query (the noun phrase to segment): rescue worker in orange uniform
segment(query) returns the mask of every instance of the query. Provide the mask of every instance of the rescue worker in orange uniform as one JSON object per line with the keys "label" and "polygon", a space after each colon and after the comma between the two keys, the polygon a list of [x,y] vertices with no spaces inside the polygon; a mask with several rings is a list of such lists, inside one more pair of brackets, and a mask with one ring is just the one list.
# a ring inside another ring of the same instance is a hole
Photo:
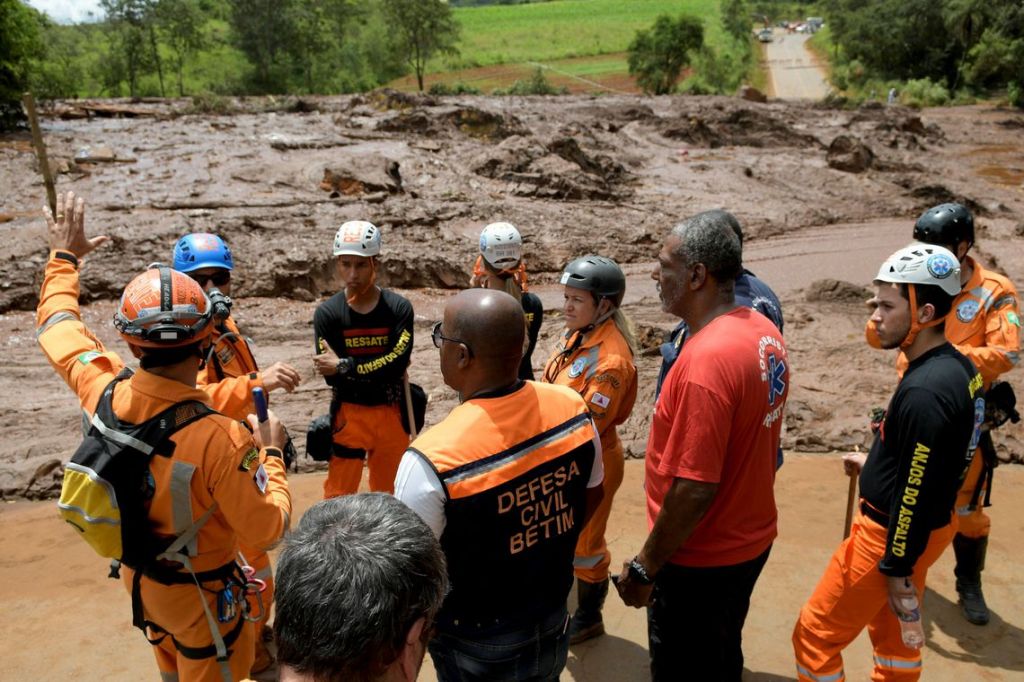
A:
{"label": "rescue worker in orange uniform", "polygon": [[624,471],[624,449],[615,428],[630,416],[637,394],[637,373],[634,361],[636,342],[632,325],[620,309],[625,290],[625,276],[614,260],[589,254],[566,265],[560,281],[564,286],[564,313],[566,329],[560,344],[546,365],[543,377],[545,382],[565,385],[577,391],[585,400],[600,434],[604,470],[603,497],[600,505],[580,536],[575,552],[574,571],[577,582],[578,607],[573,616],[570,633],[570,644],[580,643],[604,633],[602,609],[608,590],[610,556],[605,535],[613,498],[623,479]]}
{"label": "rescue worker in orange uniform", "polygon": [[358,492],[364,457],[368,460],[370,490],[376,492],[393,492],[394,480],[402,455],[409,443],[409,435],[402,416],[405,405],[404,382],[412,351],[414,311],[408,299],[375,285],[381,242],[381,231],[367,221],[347,221],[336,232],[333,250],[339,274],[346,288],[318,306],[314,316],[315,348],[314,367],[332,389],[331,408],[334,449],[324,486],[324,498]]}
{"label": "rescue worker in orange uniform", "polygon": [[[154,562],[138,573],[122,565],[121,576],[132,597],[134,620],[151,642],[163,680],[200,681],[242,680],[248,675],[253,661],[253,627],[243,607],[230,614],[217,609],[219,599],[244,577],[236,561],[239,539],[263,550],[277,541],[288,528],[291,503],[281,451],[285,436],[283,427],[273,414],[262,427],[267,437],[262,447],[240,422],[218,414],[211,414],[181,427],[168,438],[174,445],[171,456],[154,456],[149,467],[152,490],[148,515],[154,534],[168,541],[198,527],[181,552],[183,563]],[[183,274],[161,266],[136,277],[125,289],[114,323],[142,368],[113,386],[112,408],[119,420],[139,424],[180,402],[190,400],[210,404],[209,395],[195,387],[212,328],[211,304],[199,285]],[[70,193],[58,198],[56,217],[47,213],[50,247],[37,313],[37,340],[58,374],[75,391],[87,416],[94,412],[101,395],[126,366],[118,355],[108,349],[82,324],[78,301],[80,260],[108,239],[101,236],[87,239],[84,226],[84,201]]]}
{"label": "rescue worker in orange uniform", "polygon": [[802,608],[792,638],[800,682],[840,682],[845,679],[841,652],[867,626],[874,651],[873,682],[908,682],[921,678],[923,637],[920,606],[928,570],[954,538],[957,522],[954,503],[979,439],[985,412],[982,378],[972,363],[947,341],[943,324],[960,289],[960,268],[953,253],[941,247],[914,243],[887,258],[875,279],[876,295],[871,299],[874,340],[882,349],[900,348],[910,362],[891,399],[870,452],[843,456],[848,475],[860,474],[861,501],[848,538],[838,547],[816,589]]}
{"label": "rescue worker in orange uniform", "polygon": [[[297,371],[287,363],[277,362],[261,372],[247,340],[242,334],[230,314],[231,306],[233,257],[227,244],[218,236],[206,233],[184,235],[175,245],[173,253],[173,269],[186,274],[202,286],[214,305],[214,326],[204,368],[199,373],[196,386],[209,394],[212,407],[222,414],[241,421],[256,411],[252,396],[252,388],[261,387],[268,393],[278,389],[291,392],[300,384],[300,377]],[[256,650],[252,673],[259,673],[268,668],[274,661],[264,642],[264,629],[269,619],[274,596],[274,578],[269,556],[266,552],[242,543],[240,548],[242,560],[254,569],[254,576],[265,582],[266,588],[260,595],[262,617],[257,621],[255,634]],[[253,608],[260,608],[260,604],[253,604]]]}
{"label": "rescue worker in orange uniform", "polygon": [[543,321],[543,306],[539,296],[527,291],[525,262],[522,255],[522,238],[516,226],[506,222],[499,222],[486,225],[479,239],[480,253],[475,263],[471,285],[504,291],[521,302],[527,326],[527,344],[519,370],[519,378],[526,380],[534,379],[532,357]]}
{"label": "rescue worker in orange uniform", "polygon": [[[1015,288],[1008,278],[985,268],[967,254],[974,243],[975,235],[973,216],[967,208],[958,204],[942,204],[926,211],[915,223],[913,238],[920,242],[942,246],[955,254],[960,261],[962,290],[953,302],[953,312],[946,321],[946,337],[958,350],[972,361],[982,375],[987,390],[999,376],[1011,370],[1019,362],[1020,336],[1019,299]],[[997,463],[990,433],[986,428],[956,502],[959,528],[954,540],[956,586],[963,615],[971,623],[981,625],[989,623],[990,615],[983,595],[981,574],[984,567],[991,522],[984,509],[989,503],[994,468]],[[897,362],[897,370],[902,375],[908,363],[902,353]]]}
{"label": "rescue worker in orange uniform", "polygon": [[568,614],[565,603],[572,584],[572,557],[580,531],[601,501],[603,472],[600,443],[583,398],[566,387],[521,380],[517,375],[525,339],[525,322],[519,302],[503,292],[472,289],[458,293],[446,306],[443,321],[436,324],[431,338],[439,349],[441,370],[445,383],[459,393],[460,402],[444,420],[416,439],[404,456],[396,481],[395,496],[419,514],[439,539],[446,556],[451,587],[438,616],[429,649],[439,681],[470,680],[557,680],[568,656]]}

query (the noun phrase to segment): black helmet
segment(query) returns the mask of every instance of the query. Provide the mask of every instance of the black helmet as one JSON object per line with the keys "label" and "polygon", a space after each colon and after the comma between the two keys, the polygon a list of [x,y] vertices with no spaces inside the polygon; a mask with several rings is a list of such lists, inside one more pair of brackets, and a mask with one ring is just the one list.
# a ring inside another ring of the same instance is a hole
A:
{"label": "black helmet", "polygon": [[611,259],[594,255],[588,255],[570,262],[566,267],[560,279],[561,284],[589,291],[599,298],[607,298],[617,307],[621,304],[625,291],[626,282],[624,274],[619,266]]}
{"label": "black helmet", "polygon": [[964,240],[973,246],[975,236],[973,216],[967,208],[959,204],[953,203],[947,203],[933,207],[920,216],[914,226],[913,237],[916,241],[938,245],[955,247]]}

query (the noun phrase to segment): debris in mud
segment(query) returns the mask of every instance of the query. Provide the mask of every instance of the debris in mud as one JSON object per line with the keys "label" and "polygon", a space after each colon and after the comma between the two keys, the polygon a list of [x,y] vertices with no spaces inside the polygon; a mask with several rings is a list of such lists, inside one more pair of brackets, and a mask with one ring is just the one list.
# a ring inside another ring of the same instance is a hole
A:
{"label": "debris in mud", "polygon": [[660,346],[667,340],[668,335],[664,329],[656,326],[640,323],[635,323],[635,328],[637,344],[641,355],[646,356],[655,356],[660,354]]}
{"label": "debris in mud", "polygon": [[845,135],[839,135],[832,142],[829,147],[826,158],[828,165],[837,170],[854,173],[861,173],[871,168],[875,157],[873,152],[868,146],[858,139]]}
{"label": "debris in mud", "polygon": [[434,97],[424,94],[401,92],[386,87],[372,92],[365,96],[353,98],[351,106],[367,103],[380,111],[397,110],[407,110],[422,107],[431,107],[437,105],[437,101]]}
{"label": "debris in mud", "polygon": [[912,189],[908,194],[912,197],[923,200],[918,206],[923,210],[942,203],[958,203],[970,209],[975,216],[984,215],[989,215],[988,209],[976,200],[953,192],[943,185],[924,185]]}
{"label": "debris in mud", "polygon": [[571,200],[595,199],[600,200],[615,199],[627,196],[630,192],[619,185],[632,177],[628,170],[609,156],[602,154],[590,154],[583,150],[574,137],[559,137],[542,144],[538,141],[514,136],[502,142],[495,150],[485,153],[470,165],[476,174],[513,183],[512,193],[518,196]]}
{"label": "debris in mud", "polygon": [[694,114],[684,118],[668,119],[662,124],[661,134],[671,139],[685,141],[696,147],[716,148],[724,146],[742,146],[762,148],[771,147],[808,147],[820,145],[814,136],[799,132],[768,110],[756,110],[742,108],[729,111],[707,110],[701,115]]}
{"label": "debris in mud", "polygon": [[528,135],[529,132],[515,116],[502,114],[468,106],[448,106],[428,109],[418,108],[409,111],[404,110],[379,122],[376,126],[376,130],[386,132],[416,133],[425,135],[431,133],[442,133],[454,129],[472,137],[490,140],[500,140],[516,135]]}
{"label": "debris in mud", "polygon": [[1024,237],[1024,222],[1019,222],[1014,229],[1014,234],[1020,237]]}
{"label": "debris in mud", "polygon": [[805,291],[805,301],[810,302],[824,302],[850,304],[862,304],[872,296],[872,292],[861,286],[835,279],[823,279],[812,282]]}
{"label": "debris in mud", "polygon": [[369,155],[342,162],[336,162],[323,169],[323,178],[320,183],[320,189],[331,193],[330,197],[360,195],[379,192],[398,193],[403,191],[398,162],[376,155]]}
{"label": "debris in mud", "polygon": [[737,96],[742,99],[758,103],[767,103],[767,96],[759,90],[749,85],[743,85],[737,93]]}
{"label": "debris in mud", "polygon": [[64,120],[85,119],[95,117],[114,118],[156,117],[160,114],[153,108],[107,103],[75,102],[77,103],[60,105],[54,108],[53,114]]}

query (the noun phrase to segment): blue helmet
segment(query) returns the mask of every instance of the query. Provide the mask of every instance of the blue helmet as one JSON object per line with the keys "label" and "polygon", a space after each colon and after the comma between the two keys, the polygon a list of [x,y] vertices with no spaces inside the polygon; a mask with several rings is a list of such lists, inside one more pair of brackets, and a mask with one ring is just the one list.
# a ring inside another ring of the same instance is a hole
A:
{"label": "blue helmet", "polygon": [[233,261],[230,249],[220,237],[207,233],[197,233],[184,236],[175,245],[173,255],[173,269],[185,273],[204,268],[223,268],[229,270],[233,270]]}

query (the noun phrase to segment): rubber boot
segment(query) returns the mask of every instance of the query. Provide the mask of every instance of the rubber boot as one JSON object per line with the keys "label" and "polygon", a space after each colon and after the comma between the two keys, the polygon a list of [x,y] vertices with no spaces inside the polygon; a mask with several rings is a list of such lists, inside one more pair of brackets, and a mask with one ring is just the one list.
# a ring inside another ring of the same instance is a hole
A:
{"label": "rubber boot", "polygon": [[596,584],[577,579],[578,607],[573,616],[570,626],[570,644],[577,644],[604,634],[605,632],[601,611],[608,592],[608,579]]}
{"label": "rubber boot", "polygon": [[981,575],[984,565],[989,537],[971,538],[958,534],[954,538],[953,543],[956,560],[955,574],[956,578],[956,587],[962,612],[967,621],[976,625],[986,625],[990,619],[990,614],[982,592]]}

